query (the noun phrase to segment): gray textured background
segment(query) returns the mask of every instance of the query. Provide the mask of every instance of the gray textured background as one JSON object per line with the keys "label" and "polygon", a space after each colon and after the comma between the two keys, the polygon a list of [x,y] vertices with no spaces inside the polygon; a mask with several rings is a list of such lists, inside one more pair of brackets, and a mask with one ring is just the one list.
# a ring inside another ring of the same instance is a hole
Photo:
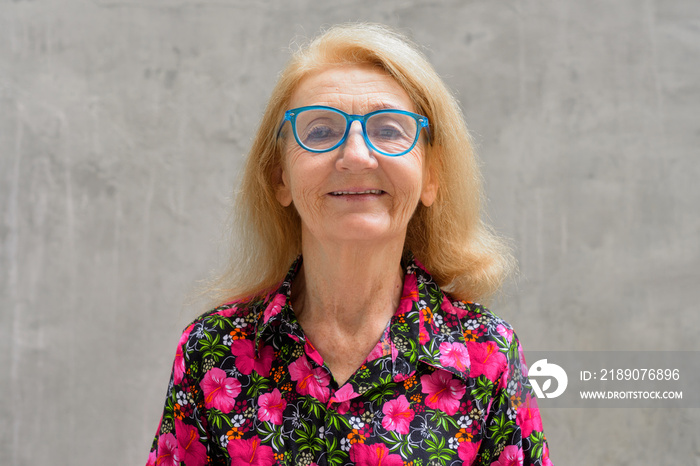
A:
{"label": "gray textured background", "polygon": [[[514,325],[527,350],[699,350],[697,302],[700,298],[700,3],[694,0],[435,1],[261,2],[214,0],[0,1],[0,446],[1,464],[119,465],[144,463],[158,421],[179,331],[201,308],[183,303],[188,294],[220,261],[222,232],[228,197],[275,77],[287,59],[290,39],[315,35],[321,26],[349,20],[380,21],[402,29],[427,48],[428,56],[460,100],[482,156],[491,219],[499,231],[513,239],[521,274],[492,308]],[[700,410],[647,409],[577,410],[555,409],[542,413],[556,465],[700,465]]]}

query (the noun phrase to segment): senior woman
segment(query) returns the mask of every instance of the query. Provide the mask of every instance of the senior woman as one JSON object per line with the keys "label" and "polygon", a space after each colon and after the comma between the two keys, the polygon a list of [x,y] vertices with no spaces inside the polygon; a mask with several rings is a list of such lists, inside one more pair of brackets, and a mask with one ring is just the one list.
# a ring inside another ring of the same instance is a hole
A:
{"label": "senior woman", "polygon": [[217,283],[226,303],[199,317],[184,331],[177,350],[165,407],[148,464],[197,466],[206,464],[297,465],[473,465],[551,464],[536,402],[531,393],[519,343],[510,326],[476,302],[496,292],[511,263],[507,251],[479,218],[480,187],[476,161],[457,103],[418,49],[401,36],[377,25],[348,25],[332,28],[295,54],[276,84],[248,158],[234,224],[241,230],[229,271]]}

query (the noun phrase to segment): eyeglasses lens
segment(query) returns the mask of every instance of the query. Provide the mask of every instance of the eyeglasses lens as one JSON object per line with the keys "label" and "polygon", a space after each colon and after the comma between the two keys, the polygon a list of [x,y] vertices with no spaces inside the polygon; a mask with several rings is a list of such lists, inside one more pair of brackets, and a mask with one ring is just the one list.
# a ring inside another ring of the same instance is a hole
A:
{"label": "eyeglasses lens", "polygon": [[[368,139],[376,149],[389,154],[397,154],[405,151],[411,147],[415,140],[418,127],[415,119],[411,116],[392,112],[384,112],[373,115],[366,120],[366,131]],[[338,143],[345,133],[348,122],[343,114],[329,110],[321,109],[310,109],[297,114],[295,123],[297,136],[302,145],[311,150],[321,151],[329,149]]]}
{"label": "eyeglasses lens", "polygon": [[410,116],[398,113],[392,113],[386,112],[373,115],[367,120],[366,125],[367,134],[369,139],[374,146],[381,151],[391,154],[398,154],[410,148],[414,141],[416,136],[417,126],[416,120]]}
{"label": "eyeglasses lens", "polygon": [[296,116],[296,134],[303,146],[313,150],[325,150],[331,148],[341,140],[345,132],[347,123],[345,118],[342,114],[328,110],[318,109],[314,109],[301,112]]}

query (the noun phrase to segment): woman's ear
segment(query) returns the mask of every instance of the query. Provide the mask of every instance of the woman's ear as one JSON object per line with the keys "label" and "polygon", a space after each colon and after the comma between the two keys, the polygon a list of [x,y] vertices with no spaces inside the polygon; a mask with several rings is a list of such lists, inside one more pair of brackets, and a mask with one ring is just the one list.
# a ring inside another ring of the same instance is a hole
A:
{"label": "woman's ear", "polygon": [[424,176],[420,199],[422,204],[427,207],[433,204],[437,196],[439,184],[434,164],[429,164],[431,165],[424,170]]}
{"label": "woman's ear", "polygon": [[282,206],[287,207],[292,204],[292,200],[291,189],[289,185],[289,181],[284,170],[281,165],[275,169],[274,176],[275,192],[277,200]]}

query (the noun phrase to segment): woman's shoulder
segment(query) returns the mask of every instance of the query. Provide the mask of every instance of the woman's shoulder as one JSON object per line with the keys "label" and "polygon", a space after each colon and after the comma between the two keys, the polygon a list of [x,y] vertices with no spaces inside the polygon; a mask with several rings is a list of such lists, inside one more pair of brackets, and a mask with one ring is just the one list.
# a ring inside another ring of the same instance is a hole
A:
{"label": "woman's shoulder", "polygon": [[466,301],[451,300],[447,303],[443,303],[443,310],[447,313],[452,313],[458,316],[461,326],[461,331],[470,361],[469,377],[475,377],[484,376],[494,383],[503,383],[509,375],[520,373],[521,359],[521,348],[516,334],[510,324],[481,304]]}
{"label": "woman's shoulder", "polygon": [[482,304],[470,301],[453,299],[449,295],[445,295],[445,299],[442,307],[445,312],[456,315],[461,323],[463,332],[469,332],[475,335],[482,335],[487,336],[495,333],[499,335],[507,334],[509,336],[513,334],[513,327],[507,322]]}
{"label": "woman's shoulder", "polygon": [[247,320],[253,317],[257,317],[260,307],[265,301],[264,297],[256,297],[237,300],[221,304],[203,313],[196,318],[192,323],[208,321],[218,321],[222,319],[232,320],[241,319]]}
{"label": "woman's shoulder", "polygon": [[256,297],[229,302],[218,306],[200,315],[188,324],[183,331],[180,344],[191,348],[200,347],[202,342],[208,347],[215,347],[219,345],[230,346],[233,340],[254,338],[258,320],[266,301],[264,297]]}

